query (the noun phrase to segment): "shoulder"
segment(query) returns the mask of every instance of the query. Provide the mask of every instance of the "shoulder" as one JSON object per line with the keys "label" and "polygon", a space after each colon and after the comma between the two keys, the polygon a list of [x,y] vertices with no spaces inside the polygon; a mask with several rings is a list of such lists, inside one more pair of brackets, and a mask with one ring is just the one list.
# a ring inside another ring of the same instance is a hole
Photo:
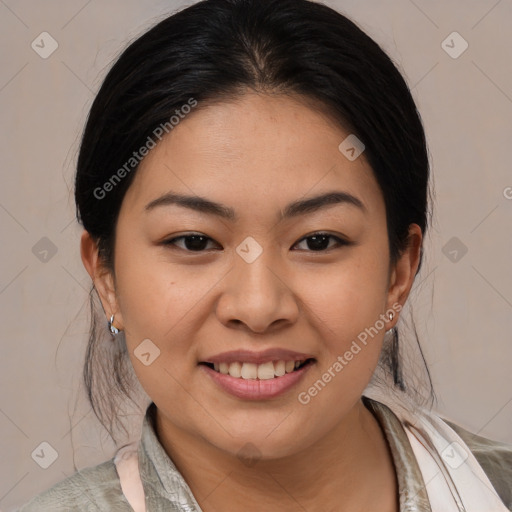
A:
{"label": "shoulder", "polygon": [[132,511],[122,492],[117,471],[113,459],[98,465],[85,468],[79,471],[45,491],[37,495],[30,501],[19,508],[17,512],[61,512],[75,510],[96,512],[100,510]]}
{"label": "shoulder", "polygon": [[477,460],[491,482],[504,504],[512,511],[512,445],[493,440],[477,435],[454,423],[444,418],[440,418],[447,424],[461,437]]}

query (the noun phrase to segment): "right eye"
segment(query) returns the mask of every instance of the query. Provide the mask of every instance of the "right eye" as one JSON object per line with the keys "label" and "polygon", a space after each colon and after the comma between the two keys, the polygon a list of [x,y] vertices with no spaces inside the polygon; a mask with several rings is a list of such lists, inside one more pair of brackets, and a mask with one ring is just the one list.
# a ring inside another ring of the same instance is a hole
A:
{"label": "right eye", "polygon": [[[184,235],[167,240],[162,242],[163,245],[168,246],[174,246],[185,251],[190,252],[204,252],[205,247],[209,241],[213,241],[212,239],[202,234],[198,233],[194,233],[192,234]],[[183,240],[183,246],[178,245],[177,241]]]}

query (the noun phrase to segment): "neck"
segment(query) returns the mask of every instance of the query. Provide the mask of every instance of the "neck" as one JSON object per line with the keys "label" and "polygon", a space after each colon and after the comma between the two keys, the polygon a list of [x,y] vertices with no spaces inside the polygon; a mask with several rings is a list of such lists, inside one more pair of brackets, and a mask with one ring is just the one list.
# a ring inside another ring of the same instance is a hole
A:
{"label": "neck", "polygon": [[236,455],[229,454],[213,446],[202,438],[192,436],[167,420],[156,410],[155,428],[160,442],[190,487],[203,512],[218,510],[244,510],[248,512],[267,510],[293,511],[300,510],[338,510],[341,503],[345,512],[369,510],[398,511],[398,488],[391,453],[378,421],[360,400],[337,426],[312,445],[297,453],[277,459],[247,461],[243,464]]}

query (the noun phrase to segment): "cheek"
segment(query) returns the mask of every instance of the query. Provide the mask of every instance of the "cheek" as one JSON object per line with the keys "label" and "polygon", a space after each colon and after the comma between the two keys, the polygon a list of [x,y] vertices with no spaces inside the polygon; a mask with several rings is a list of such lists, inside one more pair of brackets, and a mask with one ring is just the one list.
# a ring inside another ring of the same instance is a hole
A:
{"label": "cheek", "polygon": [[[323,340],[323,350],[320,355],[317,371],[308,378],[300,390],[299,402],[314,411],[321,411],[326,424],[333,424],[355,404],[368,384],[375,370],[380,356],[385,329],[385,324],[380,315],[385,313],[387,270],[384,265],[369,257],[365,258],[361,251],[361,256],[345,263],[328,275],[324,275],[321,280],[312,276],[303,280],[310,292],[304,295],[309,298],[310,318],[314,319],[316,329]],[[331,407],[334,402],[337,406]]]}
{"label": "cheek", "polygon": [[[129,250],[120,244],[116,264],[118,298],[124,326],[126,343],[137,377],[146,391],[153,399],[164,389],[162,397],[178,399],[184,388],[179,385],[188,381],[197,364],[198,352],[197,340],[201,326],[206,324],[213,308],[208,296],[219,282],[219,276],[226,274],[226,268],[218,266],[179,265],[171,263],[163,251],[142,247],[138,250],[136,244],[132,244]],[[158,356],[148,367],[137,357],[141,343],[146,339],[150,339]]]}
{"label": "cheek", "polygon": [[165,253],[153,248],[142,247],[139,251],[136,245],[131,246],[129,250],[120,243],[116,263],[117,288],[119,304],[123,316],[123,320],[126,330],[147,337],[154,336],[158,338],[173,329],[173,325],[179,325],[189,312],[198,304],[205,293],[213,283],[209,285],[208,273],[199,271],[197,266],[175,265],[165,259]]}
{"label": "cheek", "polygon": [[327,339],[331,340],[331,349],[341,349],[365,329],[375,324],[379,317],[385,310],[386,296],[387,270],[385,259],[372,257],[373,252],[359,248],[350,257],[336,265],[332,265],[319,272],[304,272],[298,281],[301,296],[308,307],[326,328],[324,334]]}
{"label": "cheek", "polygon": [[[197,363],[194,342],[198,324],[201,320],[198,315],[202,315],[201,300],[218,279],[212,281],[207,275],[203,275],[191,266],[185,269],[181,266],[171,265],[161,257],[155,257],[155,251],[142,250],[138,251],[135,245],[131,245],[129,250],[120,244],[116,261],[116,276],[119,306],[122,313],[127,349],[136,375],[140,383],[150,398],[165,409],[170,407],[169,403],[180,403],[184,418],[189,414],[197,414],[195,403],[185,390],[189,385],[189,373]],[[143,354],[150,354],[145,360]]]}

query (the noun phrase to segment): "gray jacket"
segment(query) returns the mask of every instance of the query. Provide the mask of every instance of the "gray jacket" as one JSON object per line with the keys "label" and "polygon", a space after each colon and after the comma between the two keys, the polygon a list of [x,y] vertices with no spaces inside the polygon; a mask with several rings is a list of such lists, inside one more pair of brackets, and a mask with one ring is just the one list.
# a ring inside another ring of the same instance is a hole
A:
{"label": "gray jacket", "polygon": [[[83,469],[39,495],[20,508],[18,512],[101,511],[131,512],[133,511],[123,494],[115,465],[112,459],[96,466]],[[155,405],[151,403],[144,418],[141,438],[138,449],[139,469],[146,498],[147,512],[202,512],[187,484],[157,439],[153,425]],[[409,510],[412,503],[416,512],[431,512],[425,484],[409,440],[399,420],[388,406],[363,395],[363,402],[379,421],[390,447],[397,473],[401,511]],[[478,436],[447,420],[443,419],[462,439],[470,449],[487,475],[505,506],[512,512],[512,446]]]}

